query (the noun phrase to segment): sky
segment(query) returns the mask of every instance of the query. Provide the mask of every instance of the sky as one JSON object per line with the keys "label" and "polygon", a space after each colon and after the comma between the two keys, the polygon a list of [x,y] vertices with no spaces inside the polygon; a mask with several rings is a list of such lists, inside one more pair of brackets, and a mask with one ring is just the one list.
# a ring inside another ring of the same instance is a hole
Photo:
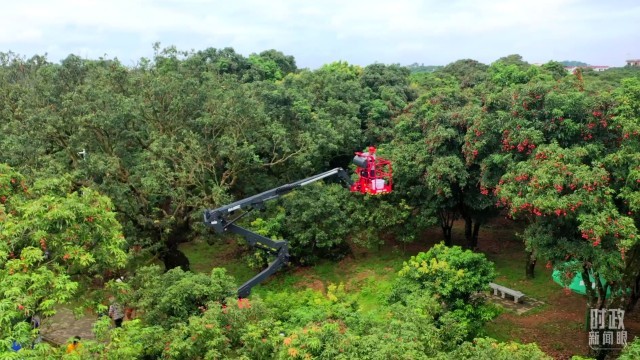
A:
{"label": "sky", "polygon": [[422,0],[267,0],[22,0],[3,3],[0,19],[0,52],[13,52],[27,57],[47,54],[48,60],[57,62],[72,53],[86,58],[118,58],[124,65],[135,65],[141,57],[152,58],[155,41],[163,47],[174,45],[180,50],[198,50],[230,47],[245,56],[273,48],[294,57],[299,68],[316,68],[336,60],[364,66],[373,63],[443,65],[462,59],[473,59],[489,64],[503,56],[519,53],[528,63],[544,63],[551,60],[578,60],[593,65],[624,66],[627,59],[640,58],[640,0]]}

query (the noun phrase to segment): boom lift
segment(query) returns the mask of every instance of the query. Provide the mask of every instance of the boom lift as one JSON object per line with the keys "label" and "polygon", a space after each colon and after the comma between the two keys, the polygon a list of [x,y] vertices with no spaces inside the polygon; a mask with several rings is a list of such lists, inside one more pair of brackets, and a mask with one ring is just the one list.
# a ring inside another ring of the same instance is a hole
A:
{"label": "boom lift", "polygon": [[392,188],[392,167],[390,161],[377,157],[375,147],[371,146],[367,152],[357,152],[352,162],[357,166],[356,173],[359,174],[359,179],[351,185],[351,191],[374,195],[379,194],[385,194],[391,192]]}
{"label": "boom lift", "polygon": [[370,147],[368,152],[358,152],[352,161],[357,167],[358,180],[354,183],[343,168],[338,168],[263,192],[252,196],[215,209],[208,209],[204,211],[204,223],[220,234],[230,232],[242,235],[250,246],[263,249],[276,256],[275,260],[268,265],[265,269],[239,287],[237,294],[240,299],[248,297],[252,288],[260,283],[289,262],[288,242],[283,240],[274,240],[258,234],[235,224],[236,221],[255,210],[264,210],[266,201],[273,200],[301,187],[332,176],[337,176],[350,191],[368,194],[382,194],[391,192],[392,188],[391,169],[391,162],[375,157],[375,147]]}

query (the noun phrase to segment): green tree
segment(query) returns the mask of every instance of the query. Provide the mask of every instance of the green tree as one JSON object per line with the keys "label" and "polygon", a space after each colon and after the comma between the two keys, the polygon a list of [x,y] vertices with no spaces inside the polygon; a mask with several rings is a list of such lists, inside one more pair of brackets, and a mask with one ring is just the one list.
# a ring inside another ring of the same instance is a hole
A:
{"label": "green tree", "polygon": [[621,360],[631,360],[640,357],[640,340],[636,338],[636,340],[626,346],[621,354],[619,358]]}
{"label": "green tree", "polygon": [[489,66],[472,59],[462,59],[449,64],[440,70],[441,72],[452,76],[456,78],[461,88],[472,88],[484,82],[488,77],[487,71]]}
{"label": "green tree", "polygon": [[[526,85],[512,95],[511,116],[507,115],[508,101],[488,103],[490,110],[503,119],[503,149],[509,156],[500,160],[504,169],[509,168],[508,175],[502,180],[510,183],[507,197],[518,202],[516,207],[510,204],[511,211],[517,212],[523,210],[531,215],[524,218],[534,223],[527,233],[533,238],[546,237],[544,246],[551,252],[558,251],[555,258],[572,257],[576,250],[569,250],[557,245],[556,239],[581,239],[582,231],[611,231],[607,236],[616,235],[612,224],[599,230],[590,228],[609,217],[622,220],[621,224],[632,237],[637,237],[629,226],[637,223],[623,193],[631,193],[636,185],[626,181],[628,175],[632,177],[636,161],[633,155],[637,148],[633,134],[635,113],[620,109],[632,109],[635,103],[632,87],[619,91],[615,97],[605,93],[595,93],[596,82],[577,83],[575,77],[566,77],[557,85],[552,88],[547,84]],[[589,205],[583,209],[594,216],[599,213],[600,221],[589,220],[589,225],[578,224],[589,219],[578,210],[577,219],[570,215],[578,202]],[[542,205],[570,205],[547,210],[551,212],[559,211],[563,219],[540,210],[515,209],[527,203],[534,207]],[[629,255],[625,261],[633,262],[636,246],[629,243],[622,245],[621,239],[610,239],[618,247],[610,256],[622,248]],[[615,273],[626,267],[619,258],[611,268]],[[548,252],[536,246],[528,246],[531,254]],[[555,223],[572,219],[565,228]],[[603,299],[591,298],[590,303],[603,303]],[[621,280],[618,273],[610,275],[609,279]],[[544,150],[538,148],[544,143],[552,144]],[[616,249],[604,244],[605,252]],[[501,185],[497,184],[494,191],[501,192]],[[583,247],[587,244],[577,241],[578,247]],[[635,278],[637,274],[633,270],[629,278]],[[626,279],[620,286],[630,285]],[[632,107],[616,105],[626,103]],[[582,173],[583,178],[576,176],[578,172]],[[593,250],[583,249],[587,254]],[[592,181],[588,184],[584,184],[588,179]],[[551,186],[557,187],[555,193]],[[549,228],[540,224],[547,223]]]}
{"label": "green tree", "polygon": [[492,193],[488,190],[486,178],[495,177],[494,168],[483,164],[496,152],[500,151],[495,138],[496,129],[486,119],[480,104],[474,101],[470,90],[462,90],[456,85],[446,86],[442,88],[435,88],[420,97],[414,104],[411,115],[399,118],[395,128],[397,135],[392,143],[394,155],[397,164],[396,177],[397,189],[401,189],[409,204],[415,206],[429,218],[437,219],[443,231],[444,240],[447,245],[452,245],[451,231],[455,220],[461,217],[465,220],[465,235],[468,247],[476,247],[480,225],[495,213],[495,200]]}
{"label": "green tree", "polygon": [[415,90],[409,86],[409,77],[410,73],[407,68],[396,65],[373,64],[365,67],[361,75],[362,88],[368,93],[367,100],[362,102],[360,113],[360,118],[364,125],[365,145],[375,145],[388,142],[393,138],[393,123],[398,116],[404,112],[406,108],[417,96]]}
{"label": "green tree", "polygon": [[515,54],[500,58],[489,67],[488,72],[490,76],[491,82],[499,87],[507,87],[518,84],[524,84],[528,83],[540,75],[540,68],[536,66],[533,66],[524,61],[520,55]]}
{"label": "green tree", "polygon": [[419,293],[423,296],[434,296],[445,305],[446,313],[441,317],[440,321],[442,328],[459,328],[448,336],[462,340],[475,337],[484,323],[496,315],[495,310],[484,302],[482,298],[477,296],[478,292],[486,290],[495,276],[493,264],[486,259],[484,255],[465,250],[457,246],[448,247],[443,244],[438,244],[425,253],[420,253],[404,263],[403,268],[398,272],[399,277],[390,298],[391,302],[402,301],[412,294]]}
{"label": "green tree", "polygon": [[251,54],[247,60],[251,67],[243,77],[243,81],[258,81],[267,80],[269,81],[282,80],[287,74],[296,72],[297,69],[294,57],[292,56],[286,56],[282,53],[272,49],[273,50],[264,51],[259,54]]}
{"label": "green tree", "polygon": [[[580,83],[575,76],[567,76],[557,81],[552,81],[548,75],[540,74],[525,84],[513,84],[500,89],[487,88],[488,92],[483,97],[482,136],[471,143],[471,149],[492,154],[483,160],[482,166],[485,170],[482,179],[482,186],[490,193],[495,193],[500,184],[500,179],[509,167],[523,161],[529,161],[538,146],[542,144],[556,143],[562,147],[570,147],[578,145],[588,144],[595,157],[602,156],[615,148],[619,131],[613,124],[613,111],[615,102],[612,96],[606,92],[601,92],[595,83]],[[534,249],[528,248],[526,273],[528,277],[533,277],[536,261],[536,255]],[[499,144],[495,143],[497,139],[501,139]],[[484,148],[488,143],[489,149]],[[502,150],[495,150],[499,146]]]}
{"label": "green tree", "polygon": [[235,287],[234,280],[225,273],[224,269],[214,268],[209,275],[199,273],[185,272],[178,268],[162,273],[158,267],[145,267],[137,270],[135,275],[128,283],[132,289],[123,300],[132,307],[140,309],[142,314],[140,318],[148,325],[158,325],[168,329],[180,323],[185,322],[190,316],[199,315],[210,302],[222,301],[235,293]]}
{"label": "green tree", "polygon": [[[208,274],[187,272],[175,268],[163,273],[158,266],[140,267],[134,276],[119,283],[111,282],[110,287],[115,293],[116,301],[135,309],[137,315],[135,319],[124,322],[121,328],[110,329],[110,322],[108,318],[99,319],[94,326],[97,341],[83,340],[84,355],[93,358],[117,359],[122,358],[168,358],[172,359],[219,358],[227,356],[233,347],[237,347],[237,338],[248,321],[247,314],[230,298],[235,292],[235,280],[226,274],[225,269],[215,268]],[[258,304],[252,304],[251,309],[246,309],[250,314],[265,310]]]}
{"label": "green tree", "polygon": [[[569,258],[575,260],[585,282],[590,306],[600,308],[605,306],[605,296],[609,285],[613,293],[625,286],[622,276],[624,265],[624,253],[636,245],[637,230],[632,219],[621,213],[616,206],[613,191],[609,186],[609,174],[600,163],[589,163],[593,156],[587,149],[579,147],[564,149],[552,144],[538,147],[534,159],[516,164],[505,176],[497,194],[507,204],[513,217],[529,216],[531,224],[524,233],[527,246],[535,250],[539,257],[550,260],[560,266]],[[607,281],[606,285],[596,280],[594,290],[590,285],[590,275],[597,279],[602,275]],[[567,269],[572,279],[575,268]]]}
{"label": "green tree", "polygon": [[360,103],[364,94],[358,81],[358,68],[344,63],[336,63],[325,66],[315,71],[304,70],[298,73],[287,75],[281,83],[275,84],[266,82],[255,85],[266,114],[276,126],[272,126],[271,131],[273,142],[263,156],[268,161],[270,172],[277,176],[267,180],[267,185],[259,190],[263,190],[279,185],[283,182],[295,181],[337,166],[347,166],[342,159],[349,161],[354,151],[361,144],[359,112]]}
{"label": "green tree", "polygon": [[561,63],[554,61],[550,61],[542,65],[542,68],[552,73],[553,78],[557,80],[562,78],[568,75],[568,73],[565,69],[565,65]]}
{"label": "green tree", "polygon": [[[287,195],[280,201],[278,206],[266,216],[261,215],[249,224],[256,233],[277,240],[287,240],[289,244],[289,251],[295,263],[306,265],[315,263],[320,259],[340,259],[349,254],[353,245],[374,248],[383,245],[382,236],[393,236],[400,241],[411,242],[414,234],[406,227],[406,222],[410,222],[411,208],[403,202],[396,204],[383,198],[350,193],[350,190],[336,184],[325,185],[318,183]],[[269,261],[259,249],[256,256],[258,267],[265,267]]]}
{"label": "green tree", "polygon": [[263,189],[269,185],[267,169],[279,165],[300,154],[299,147],[307,150],[315,140],[311,133],[321,128],[331,128],[328,118],[325,124],[302,129],[265,115],[257,85],[239,83],[237,77],[211,66],[212,57],[234,58],[230,51],[189,54],[171,48],[157,49],[153,62],[146,60],[131,70],[114,60],[86,60],[71,56],[60,64],[40,64],[39,60],[7,59],[7,66],[2,68],[3,92],[2,110],[6,120],[1,126],[5,136],[0,140],[1,160],[40,176],[69,172],[76,184],[95,187],[112,198],[131,244],[144,246],[161,254],[168,268],[180,265],[188,268],[187,258],[177,251],[178,243],[189,240],[200,221],[201,209],[229,202],[232,196]]}
{"label": "green tree", "polygon": [[588,64],[580,61],[570,60],[564,60],[559,62],[564,66],[588,66]]}
{"label": "green tree", "polygon": [[426,65],[422,64],[414,63],[413,64],[406,66],[411,72],[412,74],[419,73],[428,73],[433,72],[442,68],[444,66],[436,65]]}
{"label": "green tree", "polygon": [[[9,351],[11,341],[15,340],[26,347],[35,339],[37,332],[33,332],[28,321],[32,316],[48,317],[55,314],[57,305],[68,303],[85,295],[94,279],[102,277],[106,272],[123,268],[128,257],[124,250],[125,240],[109,199],[87,188],[74,192],[68,179],[48,179],[37,182],[29,189],[25,179],[17,172],[4,164],[0,164],[0,255],[0,307],[2,311],[0,318],[0,332],[3,346],[0,351]],[[45,348],[37,351],[49,351]]]}
{"label": "green tree", "polygon": [[472,341],[474,342],[466,342],[454,351],[443,356],[442,359],[458,358],[483,360],[481,359],[490,359],[507,360],[514,359],[550,360],[552,358],[541,351],[535,343],[525,345],[512,342],[506,343],[501,343],[489,338],[479,338]]}
{"label": "green tree", "polygon": [[[616,108],[615,123],[610,126],[621,129],[620,138],[614,143],[619,144],[604,160],[605,167],[610,173],[610,185],[616,196],[614,201],[619,212],[632,220],[636,229],[640,229],[640,198],[638,190],[640,190],[640,136],[640,126],[638,122],[640,115],[640,80],[636,78],[631,78],[622,82],[621,87],[616,91],[615,96],[619,104]],[[627,310],[633,309],[640,297],[640,246],[637,244],[629,248],[625,263],[625,282],[631,291],[630,297],[627,306]],[[636,240],[640,237],[640,233],[636,232],[636,234],[632,234]]]}

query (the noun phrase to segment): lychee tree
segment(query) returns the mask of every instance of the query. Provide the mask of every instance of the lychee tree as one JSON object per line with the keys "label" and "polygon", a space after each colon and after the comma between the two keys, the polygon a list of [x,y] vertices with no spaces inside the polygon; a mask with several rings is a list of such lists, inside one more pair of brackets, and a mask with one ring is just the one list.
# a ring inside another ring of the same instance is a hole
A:
{"label": "lychee tree", "polygon": [[[610,173],[606,168],[602,158],[594,146],[579,146],[563,148],[553,143],[539,146],[528,160],[514,164],[504,176],[496,190],[500,203],[508,207],[510,215],[515,218],[526,218],[529,224],[523,235],[527,248],[535,251],[539,258],[545,259],[567,273],[569,281],[577,270],[581,273],[587,290],[588,302],[591,307],[605,307],[607,291],[623,296],[629,280],[624,275],[628,260],[624,255],[638,245],[638,231],[634,219],[621,209],[617,200],[617,193],[612,186]],[[603,277],[607,282],[596,281],[593,289],[591,279],[598,279]]]}
{"label": "lychee tree", "polygon": [[71,183],[65,179],[49,179],[37,182],[29,188],[26,179],[8,166],[0,164],[0,260],[0,352],[8,351],[13,340],[25,346],[30,345],[36,334],[32,330],[28,319],[37,314],[42,318],[55,314],[55,307],[79,298],[95,278],[100,277],[107,271],[124,267],[127,260],[127,254],[124,249],[125,241],[110,200],[90,189],[70,193]]}
{"label": "lychee tree", "polygon": [[[574,146],[588,146],[597,158],[616,150],[621,131],[614,123],[616,100],[610,93],[593,84],[578,84],[575,76],[564,77],[554,82],[548,73],[543,72],[525,84],[516,84],[497,90],[487,87],[482,94],[482,107],[483,115],[472,131],[480,135],[468,140],[465,144],[467,153],[478,154],[482,171],[480,186],[484,193],[495,194],[502,176],[505,172],[519,162],[526,162],[536,155],[536,148],[544,144],[557,143],[560,147],[567,148]],[[537,255],[533,248],[527,248],[526,269],[526,276],[532,279],[537,261]]]}
{"label": "lychee tree", "polygon": [[[619,130],[617,142],[619,146],[603,160],[611,175],[611,186],[615,191],[616,196],[615,202],[621,213],[632,219],[636,227],[640,229],[640,79],[632,78],[622,81],[621,87],[617,89],[614,95],[618,104],[616,108],[616,115],[612,126]],[[625,274],[631,291],[628,309],[633,308],[640,297],[640,246],[635,246],[627,252],[627,264]],[[636,238],[640,235],[636,233]]]}
{"label": "lychee tree", "polygon": [[[396,126],[396,137],[392,143],[397,166],[395,170],[397,189],[403,193],[410,205],[422,210],[426,217],[437,219],[442,229],[445,244],[452,245],[451,232],[455,220],[462,217],[465,222],[465,233],[468,247],[476,247],[480,225],[490,216],[494,214],[495,204],[492,193],[481,186],[484,171],[482,163],[486,157],[491,155],[495,145],[490,144],[490,137],[482,137],[485,131],[491,131],[483,119],[484,115],[479,101],[474,101],[474,94],[468,89],[462,90],[458,85],[444,85],[427,92],[415,102],[410,115],[401,117]],[[473,147],[472,142],[484,142]]]}

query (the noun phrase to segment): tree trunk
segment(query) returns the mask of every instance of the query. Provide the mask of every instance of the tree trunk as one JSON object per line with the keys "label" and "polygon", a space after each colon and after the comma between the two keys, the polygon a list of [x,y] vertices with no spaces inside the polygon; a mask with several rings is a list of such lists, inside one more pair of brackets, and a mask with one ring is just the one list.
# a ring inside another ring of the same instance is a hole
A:
{"label": "tree trunk", "polygon": [[450,226],[444,226],[443,224],[442,228],[445,245],[449,247],[452,246],[452,234],[451,236],[452,231],[452,227]]}
{"label": "tree trunk", "polygon": [[474,222],[472,216],[464,216],[465,224],[465,237],[467,245],[466,245],[468,249],[473,250],[477,248],[478,242],[478,237],[479,231],[481,224],[479,221]]}
{"label": "tree trunk", "polygon": [[165,249],[162,250],[161,257],[165,267],[165,272],[173,268],[179,267],[184,271],[190,271],[190,264],[189,260],[183,252],[178,249],[178,245],[183,242],[184,242],[190,230],[190,225],[188,221],[186,221],[179,225],[170,233],[164,238]]}
{"label": "tree trunk", "polygon": [[[606,294],[610,286],[608,283],[604,285],[601,283],[599,273],[594,272],[594,279],[598,296],[598,309],[605,309],[609,306],[606,299]],[[612,351],[609,349],[600,349],[596,351],[594,357],[598,360],[605,360]],[[603,335],[601,331],[600,336]]]}
{"label": "tree trunk", "polygon": [[640,246],[635,246],[626,254],[627,258],[626,271],[626,277],[631,280],[628,286],[631,291],[628,302],[626,305],[626,310],[630,312],[634,310],[640,298]]}
{"label": "tree trunk", "polygon": [[588,306],[590,308],[598,308],[598,295],[596,290],[592,287],[592,283],[590,279],[589,270],[587,266],[583,264],[583,270],[581,273],[582,279],[584,283],[587,296]]}
{"label": "tree trunk", "polygon": [[478,246],[478,237],[481,224],[479,221],[476,221],[473,226],[472,239],[470,246],[474,251]]}
{"label": "tree trunk", "polygon": [[640,274],[638,275],[637,275],[632,286],[631,287],[631,292],[630,297],[626,306],[626,312],[630,312],[634,310],[637,303],[640,298]]}
{"label": "tree trunk", "polygon": [[472,249],[471,242],[472,244],[473,229],[472,231],[473,219],[469,216],[464,216],[465,224],[465,237],[468,249]]}
{"label": "tree trunk", "polygon": [[443,232],[444,241],[446,246],[452,246],[452,231],[453,223],[456,218],[456,213],[453,211],[445,209],[438,210],[438,217],[440,221],[441,228]]}
{"label": "tree trunk", "polygon": [[[589,269],[588,269],[587,265],[583,264],[583,268],[581,274],[582,279],[584,283],[587,296],[587,303],[588,305],[586,311],[588,312],[587,319],[585,325],[586,331],[598,331],[598,338],[600,339],[602,335],[602,330],[598,329],[591,329],[591,309],[596,309],[600,310],[603,304],[599,299],[598,295],[598,291],[592,287],[592,283],[590,279]],[[599,359],[603,360],[606,355],[606,353],[600,350],[589,348],[589,354],[592,358]]]}
{"label": "tree trunk", "polygon": [[533,279],[535,276],[535,271],[534,273],[536,263],[537,261],[535,254],[531,251],[527,251],[526,254],[527,254],[526,259],[527,259],[526,264],[526,278],[529,279]]}
{"label": "tree trunk", "polygon": [[174,268],[179,267],[184,271],[190,271],[190,264],[189,260],[183,252],[176,248],[174,249],[166,249],[162,256],[162,260],[165,266],[165,271],[167,271]]}

